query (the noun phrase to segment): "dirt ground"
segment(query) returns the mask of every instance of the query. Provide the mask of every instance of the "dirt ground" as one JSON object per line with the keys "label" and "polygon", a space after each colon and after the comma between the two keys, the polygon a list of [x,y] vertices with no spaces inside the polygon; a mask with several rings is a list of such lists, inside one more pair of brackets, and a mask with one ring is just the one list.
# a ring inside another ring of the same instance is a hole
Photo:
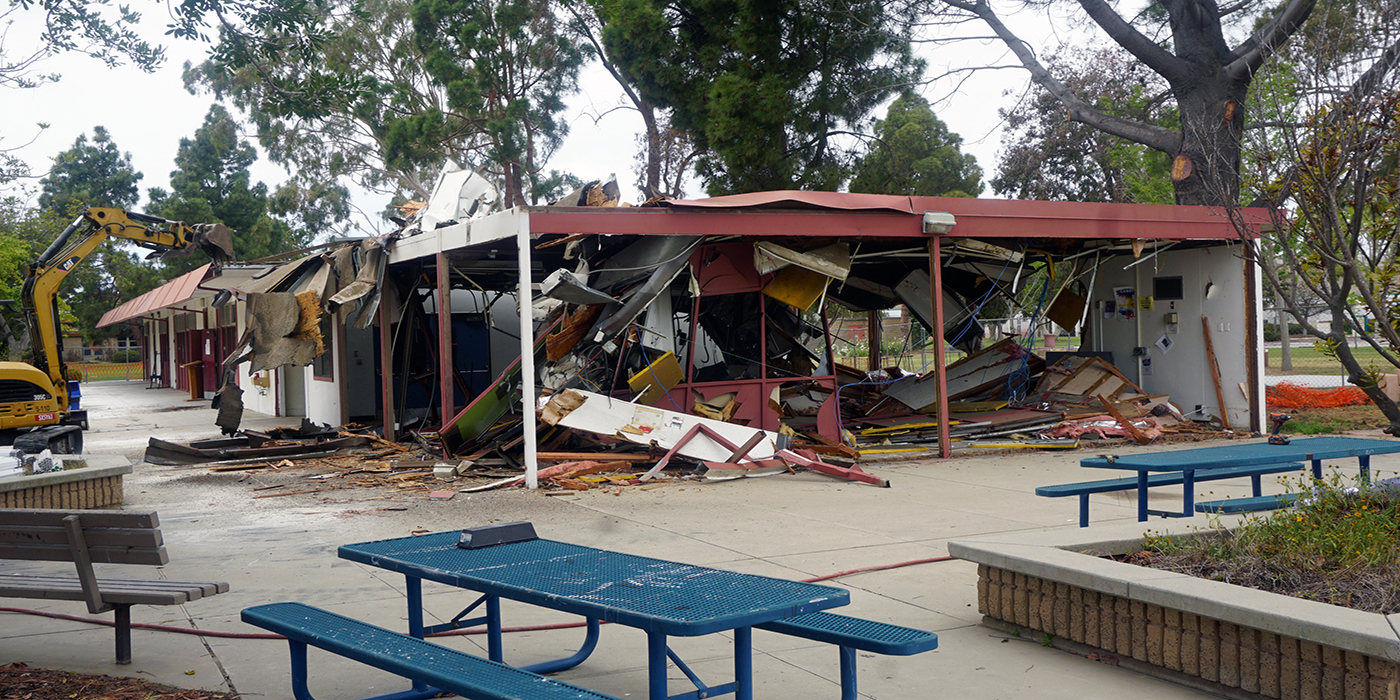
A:
{"label": "dirt ground", "polygon": [[0,699],[7,700],[238,700],[239,696],[204,690],[185,690],[140,679],[75,673],[63,671],[30,668],[21,663],[0,666]]}

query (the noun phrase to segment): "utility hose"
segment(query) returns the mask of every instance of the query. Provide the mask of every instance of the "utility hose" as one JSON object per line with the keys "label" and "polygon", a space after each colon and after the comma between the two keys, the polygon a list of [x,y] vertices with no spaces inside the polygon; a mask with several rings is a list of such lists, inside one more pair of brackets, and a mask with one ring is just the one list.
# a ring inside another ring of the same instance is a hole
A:
{"label": "utility hose", "polygon": [[[216,631],[157,624],[132,622],[130,628],[214,638],[241,639],[284,640],[284,636],[268,633],[251,633]],[[810,583],[830,580],[854,574],[888,570],[923,564],[955,560],[951,555],[906,561],[899,563],[858,568],[801,580]],[[116,624],[112,621],[68,614],[20,608],[0,607],[0,613],[16,613],[112,627]],[[543,625],[503,627],[502,633],[527,632],[585,627],[586,621]],[[445,631],[426,635],[430,637],[440,637],[485,634],[486,630],[479,626],[474,628]]]}

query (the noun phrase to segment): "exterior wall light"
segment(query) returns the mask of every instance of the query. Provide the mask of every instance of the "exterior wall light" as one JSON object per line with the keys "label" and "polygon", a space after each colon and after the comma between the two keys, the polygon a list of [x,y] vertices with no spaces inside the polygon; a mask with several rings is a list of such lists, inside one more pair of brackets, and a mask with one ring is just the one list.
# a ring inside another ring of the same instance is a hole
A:
{"label": "exterior wall light", "polygon": [[953,214],[945,211],[927,211],[923,213],[922,225],[922,229],[925,234],[946,234],[950,232],[956,224],[956,220]]}

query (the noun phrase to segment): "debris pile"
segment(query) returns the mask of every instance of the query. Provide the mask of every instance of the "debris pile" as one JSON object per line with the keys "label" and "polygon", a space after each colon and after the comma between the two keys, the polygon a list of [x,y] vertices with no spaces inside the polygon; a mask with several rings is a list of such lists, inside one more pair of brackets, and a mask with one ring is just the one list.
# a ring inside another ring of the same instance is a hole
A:
{"label": "debris pile", "polygon": [[[1139,244],[1075,241],[1073,251],[949,238],[938,261],[922,239],[874,239],[665,229],[658,211],[724,207],[722,200],[650,200],[624,233],[566,233],[594,207],[622,207],[615,181],[589,183],[550,206],[526,208],[528,213],[562,217],[551,233],[530,232],[530,280],[520,279],[519,212],[491,212],[498,196],[489,181],[468,169],[443,171],[428,201],[404,206],[400,231],[290,262],[232,290],[248,301],[248,331],[223,366],[248,361],[250,371],[308,363],[326,352],[325,319],[338,317],[350,330],[387,323],[375,336],[359,335],[357,369],[345,372],[344,383],[372,387],[356,415],[372,415],[411,441],[403,449],[434,465],[400,470],[378,437],[352,430],[258,435],[180,445],[153,440],[147,460],[176,465],[321,461],[335,483],[478,477],[494,479],[474,486],[496,488],[522,482],[527,416],[533,414],[540,479],[567,491],[655,481],[671,466],[716,480],[806,471],[878,486],[889,483],[862,470],[859,463],[922,456],[939,446],[939,405],[946,405],[952,448],[1072,448],[1083,438],[1153,441],[1166,434],[1199,430],[1163,395],[1146,393],[1104,357],[1073,353],[1050,363],[1030,349],[1029,336],[991,328],[983,306],[998,296],[1018,306],[1034,274],[1041,293],[1028,318],[1031,328],[1076,328],[1090,318],[1099,257],[1143,253]],[[948,365],[941,380],[926,366],[910,372],[907,352],[891,352],[885,369],[861,370],[842,363],[886,353],[881,335],[894,313],[922,352],[939,335],[965,356]],[[220,425],[233,434],[243,405],[235,382],[220,390]],[[1133,289],[1113,287],[1114,305],[1095,307],[1105,319],[1136,319]],[[809,193],[776,193],[793,201],[734,198],[747,206],[820,207]],[[838,306],[842,321],[865,316],[860,337],[836,338],[831,326]],[[519,357],[521,323],[533,326],[533,362]],[[344,449],[366,450],[360,463],[338,462]],[[1205,324],[1216,395],[1224,396]],[[839,352],[838,342],[861,346],[861,354]],[[348,365],[343,352],[326,360]],[[527,383],[537,400],[522,398]]]}

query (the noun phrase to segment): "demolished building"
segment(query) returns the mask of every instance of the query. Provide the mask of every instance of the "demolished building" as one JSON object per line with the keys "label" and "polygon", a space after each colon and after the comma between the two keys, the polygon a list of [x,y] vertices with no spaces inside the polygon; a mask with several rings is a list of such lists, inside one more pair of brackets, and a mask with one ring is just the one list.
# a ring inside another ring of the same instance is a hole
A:
{"label": "demolished building", "polygon": [[[801,466],[822,470],[882,443],[908,441],[948,455],[956,441],[1005,435],[1088,415],[1067,403],[1132,414],[1123,421],[1151,430],[1164,412],[1173,420],[1214,415],[1222,424],[1260,431],[1264,422],[1260,280],[1234,227],[1218,211],[1200,207],[935,198],[812,192],[773,192],[622,207],[597,184],[554,206],[492,211],[490,186],[465,171],[444,175],[433,197],[400,232],[304,256],[234,286],[240,340],[220,363],[224,407],[243,404],[265,412],[259,378],[306,366],[305,414],[316,423],[375,422],[389,439],[409,433],[451,457],[497,457],[536,473],[541,454],[647,454],[656,463],[676,457],[722,470],[758,473]],[[886,368],[878,336],[869,339],[863,357],[842,356],[830,332],[832,314],[873,315],[900,306],[924,331],[928,366]],[[1029,352],[1024,338],[993,341],[978,321],[980,308],[996,298],[1032,299],[1027,312],[1084,335],[1079,354],[1095,357],[1112,372]],[[1046,366],[1081,379],[1046,383]],[[858,467],[836,467],[834,475],[864,480]],[[219,422],[235,428],[236,412],[224,408]],[[1087,393],[1046,394],[1063,383]],[[965,356],[948,363],[945,347]]]}

